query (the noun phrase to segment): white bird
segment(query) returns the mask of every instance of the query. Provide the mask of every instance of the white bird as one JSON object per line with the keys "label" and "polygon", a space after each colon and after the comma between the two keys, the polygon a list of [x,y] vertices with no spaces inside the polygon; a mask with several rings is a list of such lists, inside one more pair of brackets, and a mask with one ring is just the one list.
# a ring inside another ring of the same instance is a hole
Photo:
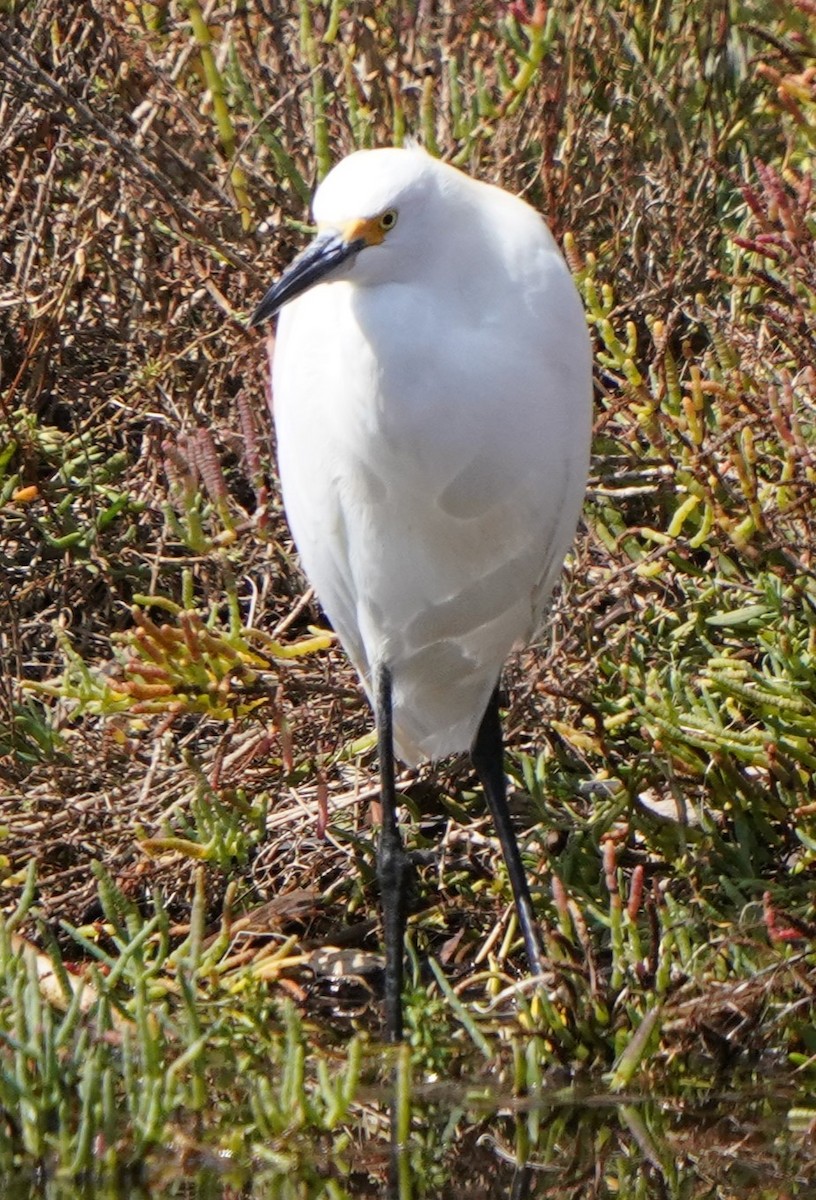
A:
{"label": "white bird", "polygon": [[330,172],[313,197],[318,236],[265,295],[250,321],[254,327],[280,311],[273,368],[274,409],[284,505],[302,564],[372,703],[378,728],[383,818],[378,855],[386,950],[386,1027],[392,1041],[402,1036],[401,998],[407,859],[397,826],[393,750],[408,764],[470,750],[499,833],[532,972],[542,971],[531,900],[508,810],[496,687],[507,653],[539,626],[577,525],[586,485],[591,429],[591,351],[584,311],[566,264],[544,220],[520,198],[467,176],[415,147],[354,152]]}

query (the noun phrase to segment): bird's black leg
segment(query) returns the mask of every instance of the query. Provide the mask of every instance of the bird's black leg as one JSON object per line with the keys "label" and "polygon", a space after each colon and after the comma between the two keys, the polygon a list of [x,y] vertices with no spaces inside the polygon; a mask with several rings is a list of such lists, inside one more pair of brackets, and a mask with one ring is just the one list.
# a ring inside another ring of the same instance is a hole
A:
{"label": "bird's black leg", "polygon": [[541,949],[528,885],[516,838],[512,826],[507,802],[503,744],[497,689],[491,697],[471,749],[471,759],[483,785],[485,795],[499,838],[513,893],[518,919],[525,945],[531,973],[540,976],[543,972]]}
{"label": "bird's black leg", "polygon": [[395,1043],[402,1039],[402,995],[408,859],[404,849],[397,820],[392,719],[391,677],[388,668],[380,665],[376,679],[375,706],[381,791],[382,822],[377,853],[377,868],[380,887],[385,946],[385,1014],[387,1039]]}

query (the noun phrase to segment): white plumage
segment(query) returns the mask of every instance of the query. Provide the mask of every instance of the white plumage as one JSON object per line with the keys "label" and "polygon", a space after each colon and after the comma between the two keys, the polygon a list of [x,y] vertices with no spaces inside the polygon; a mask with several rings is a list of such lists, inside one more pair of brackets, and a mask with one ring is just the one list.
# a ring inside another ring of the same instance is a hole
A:
{"label": "white plumage", "polygon": [[[586,485],[590,436],[591,360],[585,316],[569,271],[544,221],[524,202],[413,149],[361,151],[343,160],[320,185],[313,204],[323,251],[307,250],[260,305],[254,324],[283,304],[275,349],[273,393],[284,504],[304,569],[371,698],[378,663],[390,668],[395,742],[408,764],[469,749],[505,659],[516,641],[530,637],[541,620],[575,529]],[[280,297],[290,276],[294,298]]]}

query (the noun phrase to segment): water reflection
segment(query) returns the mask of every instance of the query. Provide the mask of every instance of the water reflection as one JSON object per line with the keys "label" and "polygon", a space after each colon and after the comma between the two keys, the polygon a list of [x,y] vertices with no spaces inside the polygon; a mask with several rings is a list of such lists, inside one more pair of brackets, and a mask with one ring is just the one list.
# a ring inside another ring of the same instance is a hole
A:
{"label": "water reflection", "polygon": [[[398,1145],[393,1139],[393,1124],[388,1182],[385,1194],[388,1200],[431,1200],[432,1194],[414,1177],[410,1147]],[[508,1187],[504,1187],[502,1176],[507,1170],[498,1165],[497,1176],[491,1181],[490,1200],[505,1200],[529,1200],[534,1172],[529,1164],[512,1163]],[[471,1200],[478,1200],[480,1193],[474,1190],[475,1179],[462,1175],[460,1180],[463,1191],[449,1193],[453,1196],[467,1197]],[[489,1193],[482,1193],[486,1198]],[[449,1194],[444,1192],[437,1195]]]}
{"label": "water reflection", "polygon": [[[567,1103],[562,1094],[554,1104],[545,1094],[530,1099],[513,1112],[466,1116],[434,1103],[426,1107],[423,1123],[417,1121],[418,1107],[415,1103],[410,1138],[401,1143],[394,1133],[401,1124],[393,1098],[390,1106],[391,1134],[386,1200],[526,1200],[547,1196],[561,1200],[618,1200],[623,1196],[655,1197],[664,1200],[722,1200],[749,1196],[754,1200],[816,1200],[816,1109],[801,1108],[803,1094],[789,1076],[777,1087],[759,1079],[734,1092],[707,1095],[698,1105],[680,1099],[631,1096],[621,1099],[605,1094],[575,1096]],[[349,1191],[349,1197],[368,1193]]]}
{"label": "water reflection", "polygon": [[405,1090],[366,1098],[354,1112],[354,1123],[310,1143],[293,1141],[286,1149],[286,1162],[278,1146],[248,1146],[247,1157],[218,1158],[207,1149],[204,1129],[197,1141],[180,1133],[175,1143],[158,1150],[150,1161],[101,1180],[49,1178],[43,1174],[0,1175],[0,1196],[5,1200],[154,1200],[176,1196],[188,1200],[370,1200],[584,1200],[620,1200],[621,1196],[665,1200],[814,1200],[816,1196],[816,1108],[805,1107],[803,1082],[788,1075],[781,1082],[758,1078],[735,1091],[715,1095],[709,1091],[696,1101],[630,1095],[622,1099],[607,1094],[555,1089],[519,1100],[511,1097],[474,1100],[461,1080],[416,1091],[405,1110]]}

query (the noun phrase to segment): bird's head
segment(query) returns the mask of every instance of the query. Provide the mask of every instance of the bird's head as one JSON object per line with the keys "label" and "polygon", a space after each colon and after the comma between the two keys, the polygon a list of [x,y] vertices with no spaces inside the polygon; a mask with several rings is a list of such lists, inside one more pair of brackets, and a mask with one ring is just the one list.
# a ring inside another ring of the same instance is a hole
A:
{"label": "bird's head", "polygon": [[354,278],[355,282],[368,283],[397,278],[398,263],[411,263],[412,256],[424,252],[416,233],[416,214],[427,207],[432,191],[431,178],[437,163],[424,151],[414,147],[407,149],[385,149],[357,152],[344,159],[329,173],[315,194],[313,208],[318,234],[307,248],[299,254],[265,295],[250,319],[251,328],[271,318],[287,303],[318,283]]}

